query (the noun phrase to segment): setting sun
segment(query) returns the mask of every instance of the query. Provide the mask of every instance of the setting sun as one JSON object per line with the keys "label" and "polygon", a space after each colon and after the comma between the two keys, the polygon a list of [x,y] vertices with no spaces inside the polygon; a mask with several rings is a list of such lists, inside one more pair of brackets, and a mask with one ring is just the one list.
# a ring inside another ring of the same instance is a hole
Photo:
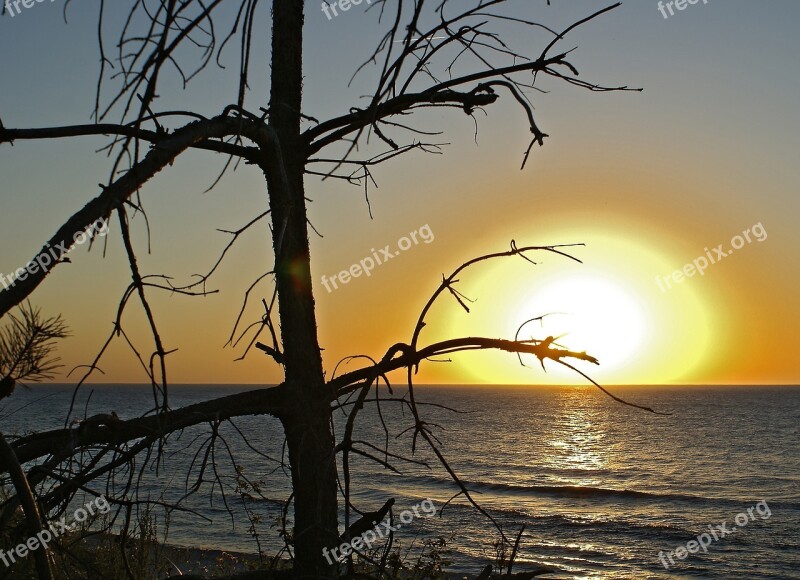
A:
{"label": "setting sun", "polygon": [[648,335],[648,328],[652,328],[654,322],[648,318],[645,310],[632,293],[617,280],[586,275],[576,275],[552,282],[531,295],[530,299],[512,317],[518,325],[530,319],[546,315],[541,321],[531,322],[525,326],[520,334],[521,339],[542,337],[543,333],[549,336],[560,337],[559,341],[573,350],[585,350],[598,358],[604,369],[609,370],[628,364],[640,354]]}
{"label": "setting sun", "polygon": [[[542,228],[534,241],[558,244],[585,243],[568,249],[582,264],[551,253],[531,254],[536,266],[516,259],[498,262],[464,279],[460,290],[474,301],[468,314],[455,306],[447,313],[450,333],[473,334],[480,329],[492,336],[513,336],[525,321],[544,316],[544,320],[527,323],[519,335],[520,339],[559,337],[558,343],[572,350],[585,351],[599,359],[600,365],[584,365],[580,368],[604,384],[676,383],[716,362],[714,353],[708,351],[709,333],[718,310],[723,310],[725,298],[719,294],[709,297],[709,288],[701,283],[682,285],[668,292],[660,291],[652,273],[669,272],[680,259],[641,243],[648,225],[622,227],[609,217],[603,227],[584,222],[584,216],[571,217],[576,226],[557,230]],[[536,361],[525,361],[526,368],[507,355],[496,353],[474,353],[459,360],[471,380],[482,382],[501,375],[503,383],[522,384],[535,382],[580,384],[584,380],[569,369],[548,363],[544,374]]]}

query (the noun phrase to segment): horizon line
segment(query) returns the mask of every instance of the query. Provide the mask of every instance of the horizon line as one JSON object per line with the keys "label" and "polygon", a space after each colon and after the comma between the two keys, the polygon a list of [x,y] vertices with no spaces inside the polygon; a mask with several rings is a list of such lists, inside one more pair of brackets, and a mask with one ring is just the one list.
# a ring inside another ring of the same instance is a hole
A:
{"label": "horizon line", "polygon": [[[791,387],[800,387],[800,384],[784,383],[618,383],[614,384],[610,383],[602,386],[611,388],[626,387]],[[594,385],[585,383],[577,384],[539,384],[517,383],[460,383],[415,383],[414,386],[433,387],[518,387],[541,388],[551,387],[564,388],[575,388],[579,387],[598,388]],[[175,382],[168,385],[173,387],[196,386],[230,387],[247,386],[258,386],[269,387],[276,386],[282,383],[235,383],[223,383]],[[126,382],[97,382],[85,383],[81,386],[101,386],[105,385],[112,386],[151,386],[150,382]],[[76,383],[51,381],[47,382],[31,383],[27,386],[31,387],[35,385],[60,386],[75,386]],[[403,386],[400,382],[392,386]]]}

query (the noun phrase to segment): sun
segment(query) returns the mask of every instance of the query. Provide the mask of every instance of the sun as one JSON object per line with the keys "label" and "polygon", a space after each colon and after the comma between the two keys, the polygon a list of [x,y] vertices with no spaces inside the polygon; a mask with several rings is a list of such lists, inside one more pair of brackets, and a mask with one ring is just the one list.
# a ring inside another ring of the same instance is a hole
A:
{"label": "sun", "polygon": [[652,325],[646,309],[622,281],[613,278],[579,274],[553,280],[531,295],[516,312],[509,312],[509,324],[518,326],[528,320],[545,315],[544,320],[527,323],[523,328],[519,338],[544,338],[548,336],[560,337],[557,342],[571,350],[585,351],[599,359],[603,369],[609,371],[629,364],[642,354],[649,341],[648,330]]}
{"label": "sun", "polygon": [[[668,384],[691,382],[715,362],[715,353],[723,352],[727,344],[718,338],[711,343],[711,330],[720,324],[718,313],[726,307],[723,297],[708,294],[701,280],[665,291],[656,284],[656,274],[673,271],[681,259],[670,255],[670,239],[657,244],[660,239],[647,227],[579,224],[569,229],[542,230],[536,237],[558,243],[585,242],[585,246],[570,248],[580,263],[550,253],[534,253],[529,256],[536,265],[516,258],[489,264],[473,277],[463,276],[458,290],[471,299],[468,312],[456,305],[443,313],[447,321],[440,334],[429,338],[445,339],[454,336],[487,336],[513,339],[519,326],[527,320],[548,314],[543,321],[527,324],[519,335],[521,339],[545,339],[549,336],[560,337],[557,342],[570,350],[585,351],[599,360],[599,366],[577,361],[576,366],[594,379],[606,385],[634,385]],[[544,373],[537,360],[523,359],[525,366],[520,365],[515,354],[487,352],[458,356],[459,371],[467,382],[502,384],[582,384],[585,379],[552,361],[547,362]]]}

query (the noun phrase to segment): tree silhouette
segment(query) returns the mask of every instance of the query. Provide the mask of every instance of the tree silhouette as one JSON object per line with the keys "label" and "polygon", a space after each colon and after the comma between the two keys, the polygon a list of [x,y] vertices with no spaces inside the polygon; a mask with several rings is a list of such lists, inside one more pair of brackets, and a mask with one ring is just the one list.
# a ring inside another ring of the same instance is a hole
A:
{"label": "tree silhouette", "polygon": [[[468,308],[456,284],[471,266],[487,260],[528,258],[531,253],[547,252],[569,257],[569,247],[517,247],[470,260],[444,279],[423,308],[408,342],[398,342],[381,357],[355,357],[364,365],[348,373],[325,375],[319,344],[311,277],[305,175],[315,175],[362,185],[368,200],[373,168],[411,151],[436,152],[443,144],[429,141],[435,133],[412,126],[415,110],[431,108],[453,109],[469,116],[498,102],[504,94],[522,111],[532,136],[521,162],[523,168],[535,144],[541,146],[547,136],[537,124],[530,96],[542,76],[594,91],[633,90],[626,87],[607,87],[582,80],[561,44],[572,30],[618,7],[616,2],[558,31],[536,21],[509,16],[500,10],[507,0],[374,0],[369,7],[388,28],[374,51],[355,73],[374,77],[374,91],[365,102],[336,117],[321,121],[303,113],[303,58],[304,4],[302,0],[273,0],[271,62],[262,62],[252,54],[258,0],[239,0],[233,23],[220,17],[221,0],[129,0],[130,14],[116,37],[117,56],[112,58],[104,41],[109,25],[104,19],[107,3],[100,0],[99,17],[101,68],[92,124],[43,128],[6,128],[0,125],[0,143],[111,135],[105,151],[112,157],[109,178],[96,194],[55,232],[31,261],[56,248],[55,261],[0,292],[0,317],[30,297],[64,258],[75,237],[97,220],[115,217],[133,279],[121,298],[115,328],[75,389],[93,375],[112,340],[127,340],[121,316],[132,299],[141,302],[152,336],[152,355],[140,359],[152,386],[153,412],[143,417],[93,421],[17,438],[11,445],[45,514],[63,512],[73,494],[91,482],[124,474],[127,482],[109,500],[119,506],[127,533],[136,482],[134,462],[140,456],[139,470],[157,458],[170,434],[191,426],[210,424],[209,449],[219,440],[219,423],[242,415],[274,416],[283,427],[292,477],[294,575],[299,578],[333,578],[341,571],[323,558],[323,549],[339,544],[337,502],[344,500],[345,541],[356,523],[352,515],[370,512],[351,503],[350,466],[354,454],[390,468],[395,460],[415,460],[390,452],[387,445],[354,441],[353,428],[364,405],[394,402],[411,411],[412,453],[419,443],[429,446],[465,498],[488,517],[447,462],[415,399],[413,377],[422,361],[456,352],[489,349],[529,355],[573,368],[570,359],[597,363],[592,356],[560,346],[552,336],[533,340],[459,337],[426,345],[423,339],[427,313],[440,297],[450,296]],[[274,291],[263,301],[264,315],[256,324],[240,329],[251,286],[236,325],[247,345],[244,356],[255,346],[282,367],[285,379],[278,386],[222,397],[175,409],[170,406],[167,355],[148,296],[160,291],[196,296],[208,294],[207,284],[239,235],[263,219],[271,220]],[[228,156],[227,170],[243,162],[264,173],[267,208],[233,235],[214,267],[199,279],[181,286],[166,277],[141,273],[130,231],[131,217],[143,212],[139,190],[190,149]],[[209,67],[232,39],[238,41],[241,56],[238,87],[232,87],[234,102],[212,117],[201,111],[157,110],[159,81],[177,73],[185,85]],[[524,26],[544,47],[532,56],[507,47],[493,26]],[[270,101],[249,106],[248,89],[253,67],[270,67]],[[359,146],[373,135],[386,147],[378,156],[359,158]],[[334,408],[347,411],[346,428],[338,442],[331,427]],[[405,369],[405,394],[391,392],[389,372]],[[195,492],[210,466],[207,454],[191,492]],[[3,505],[6,513],[20,504],[14,496]],[[0,471],[14,467],[0,457]],[[258,340],[266,332],[270,345]],[[342,486],[336,480],[341,466]]]}

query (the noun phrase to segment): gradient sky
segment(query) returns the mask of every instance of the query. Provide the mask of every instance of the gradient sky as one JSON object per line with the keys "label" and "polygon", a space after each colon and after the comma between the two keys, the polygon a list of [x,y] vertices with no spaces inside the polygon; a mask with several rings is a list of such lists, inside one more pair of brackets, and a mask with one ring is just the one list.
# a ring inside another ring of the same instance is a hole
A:
{"label": "gradient sky", "polygon": [[[478,118],[477,145],[472,120],[462,113],[437,111],[419,119],[426,128],[444,129],[445,155],[410,154],[375,170],[379,188],[371,191],[372,221],[361,189],[309,177],[310,218],[324,238],[312,235],[312,267],[326,369],[350,353],[380,357],[393,342],[408,341],[421,308],[444,274],[473,256],[525,244],[586,243],[572,252],[584,265],[554,256],[540,256],[536,267],[517,259],[480,267],[462,277],[461,291],[476,300],[468,316],[448,297],[434,311],[424,341],[469,334],[511,338],[524,319],[556,311],[543,328],[528,327],[526,338],[569,331],[562,344],[598,355],[604,365],[586,370],[603,383],[800,384],[800,308],[795,300],[800,279],[800,243],[797,152],[800,148],[800,40],[794,29],[800,18],[800,4],[794,1],[710,0],[663,19],[654,0],[630,1],[569,36],[563,48],[579,47],[571,59],[587,81],[643,87],[642,93],[595,93],[547,80],[546,93],[532,94],[540,127],[551,136],[522,172],[518,169],[530,136],[523,115],[506,94]],[[62,0],[0,17],[0,119],[11,128],[89,123],[99,63],[94,3],[71,3],[66,26],[62,19]],[[209,269],[229,238],[215,229],[237,229],[266,208],[265,185],[258,170],[244,166],[210,193],[202,194],[223,167],[225,158],[192,151],[149,183],[142,192],[152,229],[152,253],[147,256],[144,222],[137,218],[133,226],[143,272],[170,274],[180,282]],[[22,267],[65,219],[96,195],[109,170],[108,159],[96,152],[107,138],[0,145],[0,274]],[[163,295],[152,298],[167,348],[179,348],[169,359],[170,381],[181,383],[270,383],[279,379],[279,370],[258,352],[237,363],[243,349],[224,348],[249,282],[271,268],[271,244],[266,222],[243,238],[211,283],[220,293],[202,299]],[[130,279],[117,228],[113,223],[106,252],[75,248],[71,263],[55,269],[31,299],[48,314],[62,313],[74,335],[59,348],[66,369],[90,362],[110,331],[119,298]],[[315,2],[307,3],[304,112],[321,120],[344,113],[374,86],[372,68],[347,87],[350,76],[375,45],[384,28],[364,3],[329,21]],[[522,368],[514,356],[484,353],[458,355],[452,364],[424,364],[419,382],[580,383],[581,379],[555,369]],[[174,77],[162,84],[157,109],[188,108],[211,117],[235,100],[236,46],[223,55],[227,70],[209,69],[183,92]],[[329,293],[319,282],[426,224],[436,240],[415,246],[373,272]],[[753,241],[705,271],[663,292],[656,282],[721,243],[728,250],[732,237],[757,224],[768,234],[764,242]],[[509,15],[533,17],[559,28],[610,3],[524,0],[510,3]],[[142,382],[147,379],[121,340],[100,364],[107,382]],[[269,34],[255,44],[250,109],[266,105]],[[533,54],[547,39],[533,29],[509,28],[505,37],[513,47]],[[151,351],[140,308],[132,302],[124,322],[142,352]],[[258,300],[272,291],[265,283],[247,314],[248,322],[260,316]],[[269,30],[269,3],[263,3],[257,26]],[[119,2],[110,8],[109,20],[121,18]]]}

